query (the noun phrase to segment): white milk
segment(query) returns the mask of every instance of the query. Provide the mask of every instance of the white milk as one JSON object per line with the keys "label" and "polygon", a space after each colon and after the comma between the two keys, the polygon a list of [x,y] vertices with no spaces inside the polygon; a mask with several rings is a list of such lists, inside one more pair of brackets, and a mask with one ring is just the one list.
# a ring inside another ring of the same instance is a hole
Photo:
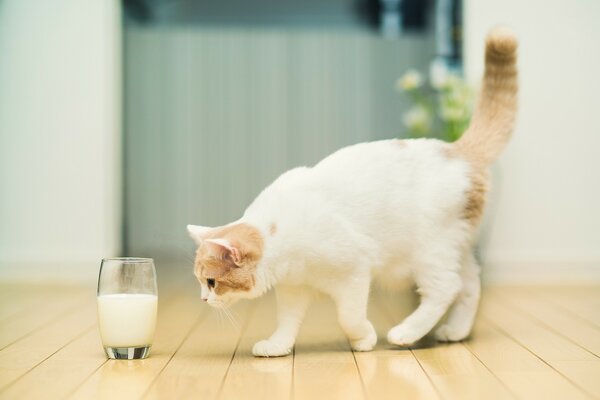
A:
{"label": "white milk", "polygon": [[148,294],[111,294],[107,295],[97,296],[98,304],[99,326],[103,344],[106,347],[142,347],[151,345],[155,329],[157,309],[157,296]]}

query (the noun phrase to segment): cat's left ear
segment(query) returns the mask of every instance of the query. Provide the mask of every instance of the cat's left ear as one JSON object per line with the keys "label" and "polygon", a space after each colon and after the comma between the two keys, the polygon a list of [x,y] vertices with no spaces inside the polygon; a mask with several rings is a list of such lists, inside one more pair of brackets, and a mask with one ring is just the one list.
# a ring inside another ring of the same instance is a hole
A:
{"label": "cat's left ear", "polygon": [[214,228],[194,225],[187,225],[187,229],[190,237],[195,241],[197,245],[201,245],[204,240],[205,236]]}
{"label": "cat's left ear", "polygon": [[220,258],[224,259],[228,257],[235,265],[240,266],[242,265],[242,256],[241,251],[228,240],[226,239],[214,238],[216,239],[206,239],[205,242],[210,243],[216,248],[215,251]]}

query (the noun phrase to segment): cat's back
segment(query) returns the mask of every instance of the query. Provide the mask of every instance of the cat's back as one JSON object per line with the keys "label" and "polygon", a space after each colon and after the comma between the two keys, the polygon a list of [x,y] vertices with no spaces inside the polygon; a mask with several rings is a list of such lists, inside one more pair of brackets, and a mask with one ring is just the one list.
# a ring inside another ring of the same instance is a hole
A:
{"label": "cat's back", "polygon": [[412,218],[419,218],[426,216],[433,219],[444,218],[464,204],[464,196],[470,184],[469,177],[469,166],[466,161],[453,155],[451,144],[433,139],[410,139],[404,140],[392,139],[358,144],[341,149],[327,157],[310,170],[310,180],[314,182],[314,188],[335,207],[335,211],[368,224],[370,220],[391,220],[402,215],[402,221],[397,222],[412,224]]}
{"label": "cat's back", "polygon": [[313,167],[302,167],[293,169],[283,174],[264,190],[247,210],[247,214],[280,214],[286,218],[298,217],[302,221],[322,214],[329,215],[334,213],[365,225],[372,225],[373,221],[385,220],[393,224],[394,219],[403,218],[398,223],[413,225],[411,219],[426,215],[433,218],[461,205],[469,183],[467,162],[452,155],[451,146],[447,143],[432,139],[392,139],[357,144],[343,148],[331,154]]}
{"label": "cat's back", "polygon": [[[325,185],[334,187],[351,183],[359,190],[362,183],[363,187],[376,186],[401,186],[406,190],[410,189],[414,190],[423,189],[431,185],[439,187],[441,182],[459,180],[467,173],[468,165],[465,160],[457,157],[452,153],[450,144],[434,139],[391,139],[357,144],[343,148],[325,158],[312,169],[315,179],[321,179]],[[446,184],[440,189],[448,189]],[[452,182],[455,187],[459,182]]]}
{"label": "cat's back", "polygon": [[341,168],[346,169],[353,169],[359,166],[364,168],[367,164],[375,168],[380,164],[389,166],[389,163],[420,163],[426,160],[433,161],[441,156],[448,144],[435,139],[390,139],[370,142],[365,142],[352,145],[342,148],[328,156],[315,165],[314,170],[324,172]]}

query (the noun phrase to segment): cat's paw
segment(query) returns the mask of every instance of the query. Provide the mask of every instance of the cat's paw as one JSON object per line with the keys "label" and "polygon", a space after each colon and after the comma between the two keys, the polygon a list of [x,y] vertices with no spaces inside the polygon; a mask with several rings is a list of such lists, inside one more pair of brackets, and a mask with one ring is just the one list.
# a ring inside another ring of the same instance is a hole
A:
{"label": "cat's paw", "polygon": [[376,345],[377,339],[377,335],[372,325],[369,323],[370,329],[368,334],[363,337],[358,339],[350,340],[350,343],[352,350],[357,351],[364,352],[373,350],[374,346]]}
{"label": "cat's paw", "polygon": [[461,328],[458,328],[448,324],[443,324],[435,331],[434,335],[437,340],[443,342],[451,342],[460,341],[464,339],[469,335],[469,331]]}
{"label": "cat's paw", "polygon": [[261,357],[279,357],[288,355],[291,353],[292,347],[286,344],[283,344],[279,342],[267,340],[263,340],[256,343],[253,347],[252,352],[254,356]]}
{"label": "cat's paw", "polygon": [[403,323],[394,327],[388,332],[387,337],[388,342],[401,346],[408,346],[413,344],[417,341],[422,338],[423,335],[421,335],[413,329],[407,328]]}
{"label": "cat's paw", "polygon": [[352,350],[362,352],[372,351],[376,344],[377,340],[377,336],[374,334],[361,339],[355,340],[351,340],[350,343]]}

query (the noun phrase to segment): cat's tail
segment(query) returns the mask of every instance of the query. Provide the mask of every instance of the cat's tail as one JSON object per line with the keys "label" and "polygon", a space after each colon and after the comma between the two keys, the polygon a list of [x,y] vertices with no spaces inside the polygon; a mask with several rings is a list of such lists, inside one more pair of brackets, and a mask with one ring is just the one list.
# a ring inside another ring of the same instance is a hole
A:
{"label": "cat's tail", "polygon": [[485,70],[481,94],[469,127],[458,141],[453,145],[457,151],[472,162],[480,167],[485,167],[494,161],[506,145],[513,131],[517,109],[517,69],[516,64],[518,43],[514,34],[506,28],[499,27],[493,29],[488,35],[486,40],[485,61]]}

